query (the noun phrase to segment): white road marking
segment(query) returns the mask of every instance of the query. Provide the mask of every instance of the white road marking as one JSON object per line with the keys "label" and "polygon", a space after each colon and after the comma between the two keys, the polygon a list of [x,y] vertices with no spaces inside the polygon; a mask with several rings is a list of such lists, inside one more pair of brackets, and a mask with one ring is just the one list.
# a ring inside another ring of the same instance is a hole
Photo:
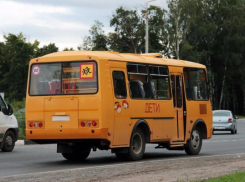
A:
{"label": "white road marking", "polygon": [[238,157],[242,157],[239,155],[245,155],[245,153],[238,153],[234,154],[230,154],[212,155],[208,156],[192,157],[186,157],[170,159],[154,160],[150,161],[134,162],[128,162],[121,164],[113,164],[100,166],[86,167],[81,168],[67,169],[59,170],[49,171],[41,172],[31,173],[15,175],[7,176],[3,176],[0,180],[5,178],[18,177],[32,175],[47,174],[61,172],[65,172],[70,171],[68,172],[79,170],[83,170],[97,168],[107,168],[121,166],[133,164],[138,164],[153,163],[157,163],[165,161],[172,161],[181,160],[192,159],[207,158],[212,157],[229,156],[233,156],[237,155]]}
{"label": "white road marking", "polygon": [[213,140],[209,141],[211,140],[207,141],[205,140],[202,142],[206,143],[210,143],[221,142],[230,142],[241,141],[245,141],[245,139],[238,139],[234,140],[219,140],[211,141]]}

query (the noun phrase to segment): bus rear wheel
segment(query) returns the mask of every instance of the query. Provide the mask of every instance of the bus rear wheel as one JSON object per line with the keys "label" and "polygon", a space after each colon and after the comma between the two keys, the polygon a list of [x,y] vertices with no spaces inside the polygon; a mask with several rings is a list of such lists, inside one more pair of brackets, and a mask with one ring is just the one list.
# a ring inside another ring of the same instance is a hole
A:
{"label": "bus rear wheel", "polygon": [[202,146],[202,136],[201,129],[198,127],[197,127],[193,129],[191,134],[191,138],[188,140],[186,145],[185,146],[185,152],[189,155],[195,155],[199,154],[200,151]]}
{"label": "bus rear wheel", "polygon": [[125,156],[126,159],[129,160],[134,161],[142,159],[143,156],[145,151],[145,136],[143,130],[139,128],[138,128],[134,131],[133,131],[130,142],[130,146],[128,150],[128,152]]}
{"label": "bus rear wheel", "polygon": [[81,151],[77,151],[73,153],[62,153],[62,156],[66,159],[70,161],[81,161],[85,160],[89,155],[91,150],[89,147],[89,149],[85,149]]}

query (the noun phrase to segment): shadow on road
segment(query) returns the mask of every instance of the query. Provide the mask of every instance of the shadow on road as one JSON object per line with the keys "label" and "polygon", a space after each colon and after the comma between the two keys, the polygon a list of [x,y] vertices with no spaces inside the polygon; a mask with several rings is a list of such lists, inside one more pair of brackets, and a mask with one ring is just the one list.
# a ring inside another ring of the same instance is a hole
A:
{"label": "shadow on road", "polygon": [[[111,156],[93,157],[89,157],[87,160],[83,161],[69,161],[65,159],[63,160],[58,161],[42,162],[42,165],[49,166],[49,167],[54,166],[66,166],[75,167],[73,166],[82,167],[88,167],[104,165],[119,164],[128,163],[133,161],[122,161],[116,158],[117,157],[113,155]],[[139,161],[141,162],[154,160],[158,160],[174,158],[186,157],[187,156],[184,152],[182,153],[157,153],[151,152],[153,153],[145,153],[145,154],[142,160]]]}

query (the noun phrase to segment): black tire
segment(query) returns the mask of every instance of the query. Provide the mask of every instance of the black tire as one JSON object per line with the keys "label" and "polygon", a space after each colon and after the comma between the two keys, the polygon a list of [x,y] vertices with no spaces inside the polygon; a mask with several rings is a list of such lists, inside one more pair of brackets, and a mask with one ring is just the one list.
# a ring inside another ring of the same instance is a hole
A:
{"label": "black tire", "polygon": [[62,153],[62,156],[66,159],[70,161],[83,161],[89,156],[91,149],[85,149],[81,151],[77,151],[73,153]]}
{"label": "black tire", "polygon": [[13,151],[14,147],[15,147],[15,139],[16,141],[14,133],[11,131],[7,131],[5,134],[3,141],[2,151],[5,152],[9,152]]}
{"label": "black tire", "polygon": [[235,134],[237,134],[237,128],[235,131]]}
{"label": "black tire", "polygon": [[198,127],[197,127],[193,129],[191,134],[191,138],[188,140],[186,145],[185,146],[185,152],[189,155],[195,155],[199,154],[200,151],[202,146],[202,141],[203,137],[202,136],[201,129]]}
{"label": "black tire", "polygon": [[128,152],[125,156],[127,160],[135,161],[138,160],[142,159],[143,156],[145,151],[145,136],[143,130],[139,128],[138,128],[132,132],[130,143],[130,148],[129,146]]}
{"label": "black tire", "polygon": [[236,133],[235,128],[232,130],[231,129],[231,134],[235,134]]}

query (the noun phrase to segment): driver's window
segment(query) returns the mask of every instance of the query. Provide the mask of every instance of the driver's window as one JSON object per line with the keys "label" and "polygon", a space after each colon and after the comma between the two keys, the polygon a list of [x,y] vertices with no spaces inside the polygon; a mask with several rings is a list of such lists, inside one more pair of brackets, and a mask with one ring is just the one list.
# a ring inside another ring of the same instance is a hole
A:
{"label": "driver's window", "polygon": [[1,111],[7,109],[6,105],[1,96],[0,97],[0,103]]}

